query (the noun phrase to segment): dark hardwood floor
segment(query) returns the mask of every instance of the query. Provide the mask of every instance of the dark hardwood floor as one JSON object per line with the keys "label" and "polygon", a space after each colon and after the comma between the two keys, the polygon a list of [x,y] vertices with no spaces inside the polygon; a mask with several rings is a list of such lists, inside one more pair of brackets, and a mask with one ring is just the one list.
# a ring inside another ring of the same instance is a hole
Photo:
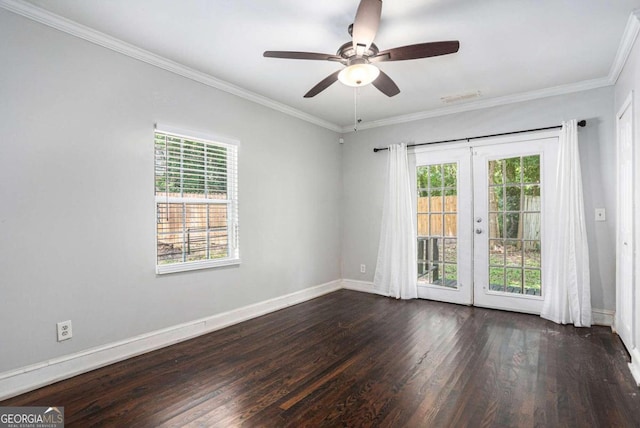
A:
{"label": "dark hardwood floor", "polygon": [[278,427],[282,426],[489,427],[640,427],[640,394],[627,367],[627,355],[618,337],[602,326],[586,329],[555,325],[538,317],[420,300],[402,301],[350,291],[341,291],[163,349],[121,362],[2,402],[0,406],[17,405],[65,406],[66,426],[201,426],[208,427],[255,426]]}

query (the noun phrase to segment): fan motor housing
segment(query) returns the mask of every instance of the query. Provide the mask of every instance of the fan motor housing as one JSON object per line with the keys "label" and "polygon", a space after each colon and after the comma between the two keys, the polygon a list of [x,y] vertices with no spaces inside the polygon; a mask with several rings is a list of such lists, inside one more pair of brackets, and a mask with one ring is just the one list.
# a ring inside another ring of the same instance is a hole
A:
{"label": "fan motor housing", "polygon": [[[337,51],[337,55],[347,60],[357,57],[355,49],[353,47],[353,42],[349,41],[341,46]],[[376,45],[372,43],[367,51],[365,51],[362,57],[367,58],[374,56],[378,54],[379,50]]]}

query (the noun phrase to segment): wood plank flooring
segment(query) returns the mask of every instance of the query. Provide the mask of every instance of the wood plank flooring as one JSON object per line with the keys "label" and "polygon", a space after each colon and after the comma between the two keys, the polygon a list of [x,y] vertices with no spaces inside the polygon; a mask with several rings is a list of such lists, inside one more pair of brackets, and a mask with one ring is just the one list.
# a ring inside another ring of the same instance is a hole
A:
{"label": "wood plank flooring", "polygon": [[2,402],[0,406],[17,405],[65,406],[66,427],[114,426],[123,427],[178,427],[187,425],[209,427],[254,426],[277,427],[364,426],[403,427],[640,427],[640,394],[627,367],[628,357],[618,337],[608,328],[577,329],[570,326],[560,326],[533,316],[419,300],[403,301],[343,290],[164,349],[121,362]]}

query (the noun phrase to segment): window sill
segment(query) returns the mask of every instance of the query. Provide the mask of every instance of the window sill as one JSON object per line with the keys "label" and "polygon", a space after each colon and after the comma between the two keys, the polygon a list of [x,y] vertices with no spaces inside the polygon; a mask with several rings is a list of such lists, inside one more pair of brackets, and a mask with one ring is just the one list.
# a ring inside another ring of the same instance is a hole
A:
{"label": "window sill", "polygon": [[189,262],[163,265],[156,265],[156,274],[160,275],[165,274],[212,268],[227,266],[238,265],[242,262],[239,257],[234,259],[214,260],[210,260]]}

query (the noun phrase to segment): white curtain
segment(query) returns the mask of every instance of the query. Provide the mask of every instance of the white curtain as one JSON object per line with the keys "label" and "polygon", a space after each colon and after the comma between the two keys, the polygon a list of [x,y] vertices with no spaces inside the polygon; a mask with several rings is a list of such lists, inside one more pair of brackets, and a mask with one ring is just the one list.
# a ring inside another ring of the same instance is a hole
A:
{"label": "white curtain", "polygon": [[545,258],[548,262],[548,267],[544,270],[545,296],[541,316],[557,323],[567,324],[572,323],[578,327],[590,327],[592,318],[590,292],[589,259],[585,222],[580,162],[579,158],[577,120],[563,122],[559,142],[559,151],[555,185],[557,192],[554,211],[551,218],[550,236],[545,237],[551,244],[551,251]]}
{"label": "white curtain", "polygon": [[374,278],[374,288],[377,293],[401,299],[410,299],[417,298],[417,254],[412,203],[411,182],[409,172],[407,154],[407,148],[405,144],[389,145],[387,177],[380,240],[376,270]]}

